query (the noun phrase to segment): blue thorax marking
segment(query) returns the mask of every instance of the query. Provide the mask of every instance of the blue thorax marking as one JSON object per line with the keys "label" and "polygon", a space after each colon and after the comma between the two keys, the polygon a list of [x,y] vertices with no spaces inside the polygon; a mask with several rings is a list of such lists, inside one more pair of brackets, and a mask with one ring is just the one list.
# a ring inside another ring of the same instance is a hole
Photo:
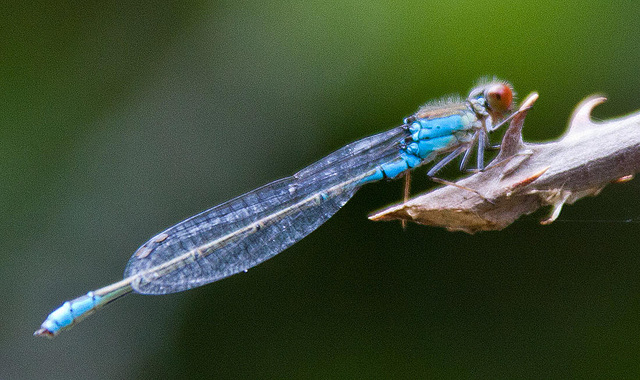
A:
{"label": "blue thorax marking", "polygon": [[416,167],[425,162],[431,161],[440,153],[448,150],[468,134],[476,120],[474,112],[465,112],[437,118],[424,118],[418,119],[411,123],[408,128],[409,136],[400,142],[399,157],[379,165],[375,173],[360,182],[367,183],[387,178],[391,179],[398,176],[407,170]]}
{"label": "blue thorax marking", "polygon": [[410,125],[409,129],[412,139],[416,142],[421,140],[432,139],[436,137],[447,136],[451,135],[459,131],[469,129],[468,118],[464,118],[459,114],[455,114],[448,116],[439,118],[427,119],[425,118],[416,120]]}

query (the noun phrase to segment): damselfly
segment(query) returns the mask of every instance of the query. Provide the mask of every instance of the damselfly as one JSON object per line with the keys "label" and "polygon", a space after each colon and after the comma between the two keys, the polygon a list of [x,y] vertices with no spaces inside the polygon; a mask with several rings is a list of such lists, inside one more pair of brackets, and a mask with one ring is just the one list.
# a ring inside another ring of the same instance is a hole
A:
{"label": "damselfly", "polygon": [[431,176],[456,157],[463,155],[461,168],[465,164],[473,147],[477,145],[477,167],[482,170],[484,163],[484,150],[489,144],[487,133],[493,131],[507,119],[513,107],[513,93],[511,85],[506,82],[495,80],[481,84],[472,90],[466,99],[450,98],[430,103],[422,107],[413,115],[405,119],[403,125],[352,143],[336,151],[292,176],[275,181],[196,215],[165,230],[141,246],[131,257],[126,267],[124,279],[65,303],[50,314],[34,335],[52,337],[83,319],[99,308],[132,291],[143,294],[166,294],[194,288],[246,270],[274,256],[315,230],[343,206],[363,184],[384,179],[393,179],[445,154],[427,173]]}

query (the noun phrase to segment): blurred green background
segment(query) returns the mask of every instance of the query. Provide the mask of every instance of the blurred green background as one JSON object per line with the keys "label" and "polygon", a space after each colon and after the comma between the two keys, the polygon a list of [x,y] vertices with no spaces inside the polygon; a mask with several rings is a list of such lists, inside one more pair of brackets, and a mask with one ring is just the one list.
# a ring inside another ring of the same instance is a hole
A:
{"label": "blurred green background", "polygon": [[[192,291],[161,297],[132,295],[117,302],[51,342],[30,336],[49,312],[64,301],[120,279],[129,255],[151,236],[182,219],[266,183],[291,174],[349,142],[394,126],[428,100],[452,93],[466,93],[478,78],[488,74],[511,80],[522,98],[535,89],[542,96],[526,121],[525,139],[540,142],[561,136],[575,103],[595,91],[607,94],[610,101],[596,110],[597,118],[619,116],[640,108],[640,2],[560,1],[533,2],[440,1],[158,2],[40,2],[4,4],[0,19],[0,186],[1,248],[0,378],[70,379],[191,378],[640,378],[640,225],[622,221],[640,218],[639,181],[609,187],[599,196],[566,208],[557,223],[544,227],[536,223],[545,213],[524,218],[504,231],[469,235],[413,225],[403,232],[398,223],[372,223],[366,215],[401,198],[402,181],[366,186],[333,218],[303,241],[249,272]],[[429,186],[422,170],[413,176],[417,189]]]}

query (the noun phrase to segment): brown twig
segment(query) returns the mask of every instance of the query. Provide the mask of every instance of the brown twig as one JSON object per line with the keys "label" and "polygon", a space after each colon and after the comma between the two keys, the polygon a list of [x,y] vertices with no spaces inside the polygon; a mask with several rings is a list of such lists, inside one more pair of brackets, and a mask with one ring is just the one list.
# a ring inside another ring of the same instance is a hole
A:
{"label": "brown twig", "polygon": [[403,220],[472,233],[479,231],[503,229],[521,216],[531,213],[544,206],[552,206],[551,216],[542,224],[550,224],[558,216],[563,205],[570,204],[583,197],[596,195],[608,184],[623,179],[640,171],[640,112],[618,119],[602,122],[594,122],[590,116],[592,109],[607,99],[595,96],[585,99],[576,109],[571,119],[568,132],[559,140],[542,144],[523,143],[521,132],[527,111],[538,97],[534,92],[523,103],[522,112],[513,119],[503,139],[500,152],[488,169],[461,180],[458,184],[475,190],[483,196],[452,186],[442,187],[371,215],[370,219],[376,221]]}

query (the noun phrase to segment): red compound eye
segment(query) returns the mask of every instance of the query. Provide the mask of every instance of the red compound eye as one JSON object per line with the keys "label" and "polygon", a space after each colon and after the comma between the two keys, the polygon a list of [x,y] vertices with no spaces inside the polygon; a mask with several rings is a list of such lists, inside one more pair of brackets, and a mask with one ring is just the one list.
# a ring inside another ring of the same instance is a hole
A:
{"label": "red compound eye", "polygon": [[489,107],[492,112],[501,114],[506,112],[510,110],[512,105],[513,99],[513,91],[510,85],[503,83],[496,83],[487,88],[485,94],[486,100]]}

